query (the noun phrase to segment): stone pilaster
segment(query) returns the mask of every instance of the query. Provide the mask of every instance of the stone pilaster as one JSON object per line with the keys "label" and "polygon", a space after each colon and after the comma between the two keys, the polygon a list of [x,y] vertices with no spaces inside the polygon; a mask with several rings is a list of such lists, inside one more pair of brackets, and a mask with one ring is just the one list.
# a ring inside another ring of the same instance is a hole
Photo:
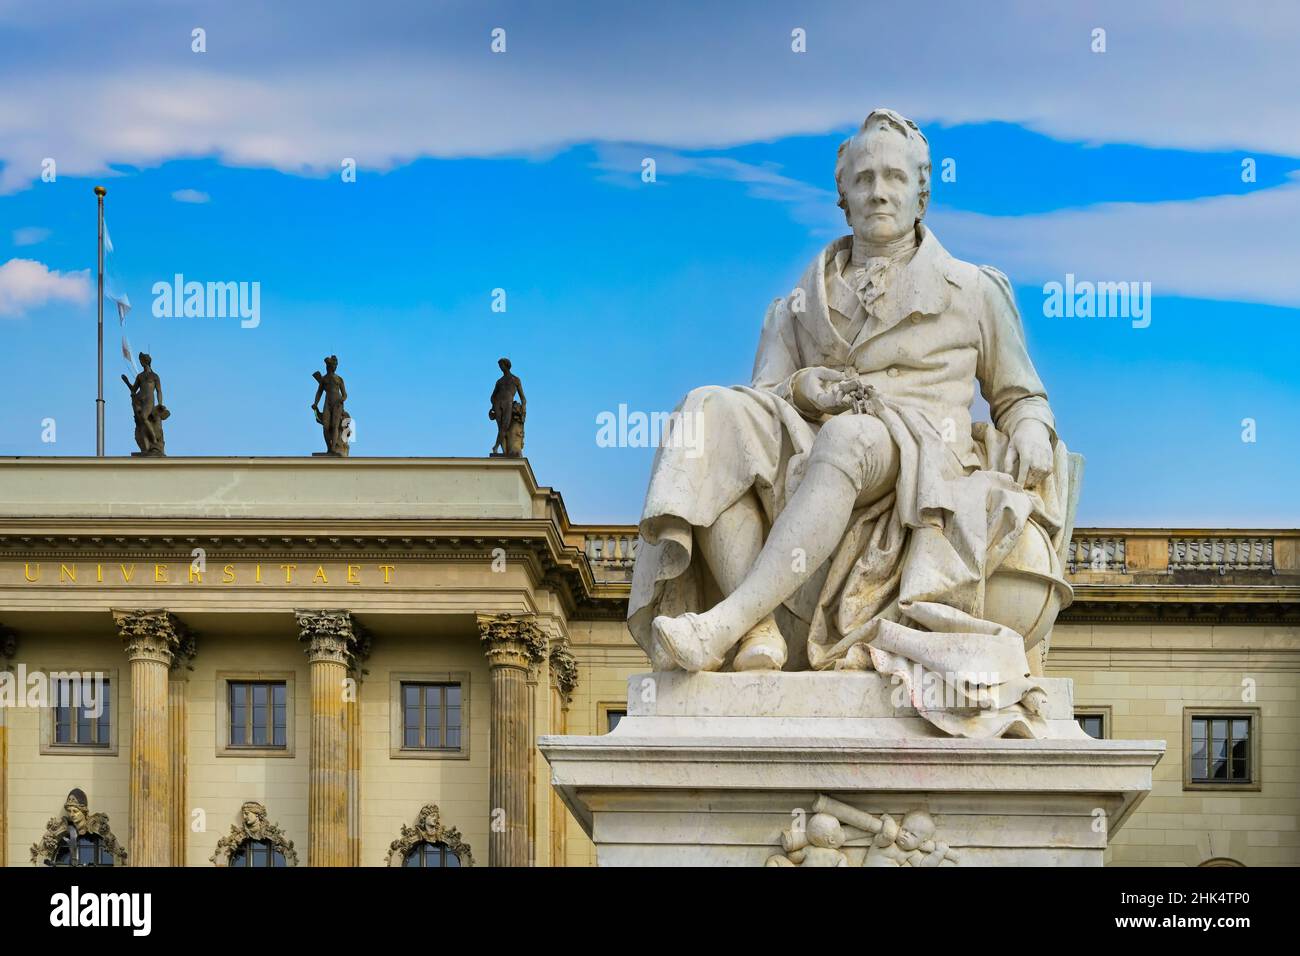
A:
{"label": "stone pilaster", "polygon": [[[7,799],[7,741],[6,708],[0,706],[0,868],[7,866],[7,827],[6,823],[8,814]],[[0,626],[0,671],[8,670],[8,660],[16,653],[16,640],[12,632]]]}
{"label": "stone pilaster", "polygon": [[536,725],[537,691],[541,667],[535,663],[528,668],[527,690],[528,724],[526,734],[528,742],[527,757],[527,866],[532,867],[536,866],[537,837],[537,810],[536,751],[535,742],[537,738]]}
{"label": "stone pilaster", "polygon": [[177,656],[190,653],[193,645],[183,625],[172,613],[160,610],[112,610],[130,662],[131,709],[130,814],[128,858],[133,866],[168,866],[172,864],[173,827],[171,733],[169,718],[169,671]]}
{"label": "stone pilaster", "polygon": [[190,663],[197,649],[191,635],[188,640],[182,641],[181,648],[174,656],[169,675],[168,694],[168,714],[171,762],[171,820],[172,836],[171,865],[181,867],[186,865],[187,841],[190,830],[187,783],[188,769],[188,698]]}
{"label": "stone pilaster", "polygon": [[357,677],[356,693],[345,702],[347,722],[348,746],[348,795],[348,830],[349,866],[361,867],[361,795],[360,790],[362,737],[360,724],[361,712],[359,699],[360,687],[360,676],[358,672]]}
{"label": "stone pilaster", "polygon": [[[567,716],[573,693],[578,683],[578,673],[576,661],[566,641],[552,643],[549,659],[550,689],[550,719],[549,734],[567,735]],[[567,864],[567,811],[554,790],[549,789],[550,813],[551,866],[563,866]]]}
{"label": "stone pilaster", "polygon": [[348,701],[356,684],[347,684],[349,672],[365,652],[365,641],[348,610],[300,611],[296,612],[300,640],[306,644],[310,675],[310,742],[308,866],[346,867],[351,863],[349,790],[352,749]]}
{"label": "stone pilaster", "polygon": [[528,680],[530,666],[542,660],[547,650],[546,639],[533,620],[502,615],[478,617],[478,624],[490,670],[491,693],[490,800],[489,866],[527,866],[529,858],[529,765],[533,742],[529,737],[531,723]]}

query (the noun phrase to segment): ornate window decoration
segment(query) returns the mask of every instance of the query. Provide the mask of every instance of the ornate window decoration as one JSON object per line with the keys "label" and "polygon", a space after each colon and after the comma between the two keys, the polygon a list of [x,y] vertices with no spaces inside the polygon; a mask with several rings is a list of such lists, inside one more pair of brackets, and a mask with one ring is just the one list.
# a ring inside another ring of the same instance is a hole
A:
{"label": "ornate window decoration", "polygon": [[125,866],[127,854],[111,830],[107,813],[89,813],[86,794],[79,788],[69,792],[61,815],[50,819],[45,834],[31,849],[32,865],[63,866]]}
{"label": "ornate window decoration", "polygon": [[275,867],[298,866],[298,860],[293,842],[287,839],[279,826],[269,821],[266,808],[258,802],[246,801],[240,808],[240,822],[234,825],[227,836],[218,841],[216,850],[210,859],[218,867]]}
{"label": "ornate window decoration", "polygon": [[399,838],[390,845],[387,863],[388,867],[473,867],[474,861],[470,846],[463,841],[457,828],[442,826],[438,805],[428,804],[420,810],[415,826],[403,825]]}

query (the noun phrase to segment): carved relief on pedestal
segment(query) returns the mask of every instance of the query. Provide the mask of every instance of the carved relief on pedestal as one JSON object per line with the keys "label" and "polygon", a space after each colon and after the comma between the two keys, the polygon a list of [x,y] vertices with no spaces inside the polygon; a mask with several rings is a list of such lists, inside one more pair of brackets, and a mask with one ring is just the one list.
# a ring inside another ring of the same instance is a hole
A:
{"label": "carved relief on pedestal", "polygon": [[284,866],[298,866],[298,858],[292,841],[287,838],[279,826],[269,821],[267,807],[255,801],[246,801],[240,808],[240,821],[232,827],[228,835],[219,840],[210,861],[221,867],[247,864],[246,856],[255,844],[260,844],[273,861],[277,855],[284,862],[273,862],[269,865]]}
{"label": "carved relief on pedestal", "polygon": [[434,804],[427,804],[421,808],[414,826],[403,825],[398,838],[391,843],[387,858],[387,867],[400,867],[406,865],[408,856],[423,844],[440,845],[456,857],[460,866],[471,867],[475,864],[470,846],[464,842],[458,829],[444,826],[441,821],[439,808]]}
{"label": "carved relief on pedestal", "polygon": [[515,617],[505,613],[492,616],[480,615],[477,620],[481,638],[490,666],[513,666],[526,669],[546,657],[549,643],[544,633],[530,617]]}
{"label": "carved relief on pedestal", "polygon": [[33,865],[126,865],[127,853],[111,830],[108,814],[102,813],[89,813],[86,794],[81,789],[74,789],[68,795],[62,814],[49,820],[46,831],[38,842],[31,847],[31,861]]}
{"label": "carved relief on pedestal", "polygon": [[[927,811],[917,809],[905,814],[900,822],[886,813],[874,815],[819,793],[812,806],[812,813],[805,821],[799,812],[796,825],[782,832],[782,854],[775,854],[767,859],[765,866],[854,867],[929,867],[960,864],[960,856],[935,837],[935,823]],[[844,852],[845,847],[866,849],[865,854]]]}

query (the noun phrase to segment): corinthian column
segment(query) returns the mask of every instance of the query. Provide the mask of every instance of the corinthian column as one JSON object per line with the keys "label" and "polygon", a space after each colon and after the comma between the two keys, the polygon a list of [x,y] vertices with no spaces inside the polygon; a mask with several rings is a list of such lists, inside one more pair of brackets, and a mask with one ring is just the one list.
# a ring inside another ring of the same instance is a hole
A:
{"label": "corinthian column", "polygon": [[301,639],[305,643],[310,673],[310,738],[308,866],[344,867],[350,865],[349,838],[349,796],[350,736],[349,704],[355,685],[348,683],[348,673],[364,650],[365,643],[349,612],[344,610],[314,611],[295,611]]}
{"label": "corinthian column", "polygon": [[169,717],[169,671],[178,655],[188,655],[193,648],[183,626],[173,614],[161,610],[112,611],[130,663],[132,720],[130,768],[130,816],[128,858],[132,866],[172,866],[172,823],[171,782],[172,774]]}
{"label": "corinthian column", "polygon": [[478,616],[478,624],[490,670],[491,692],[489,866],[527,866],[529,859],[529,762],[534,742],[530,739],[529,686],[529,667],[542,660],[547,650],[546,638],[532,620],[502,614],[495,616]]}

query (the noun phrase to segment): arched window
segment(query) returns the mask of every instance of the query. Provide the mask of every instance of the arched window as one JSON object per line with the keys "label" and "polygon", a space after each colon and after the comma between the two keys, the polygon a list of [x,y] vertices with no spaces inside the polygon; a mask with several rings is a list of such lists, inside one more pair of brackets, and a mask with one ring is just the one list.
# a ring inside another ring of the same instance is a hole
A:
{"label": "arched window", "polygon": [[406,867],[457,867],[461,865],[459,858],[446,843],[422,841],[412,848],[406,855],[402,865]]}
{"label": "arched window", "polygon": [[85,792],[78,787],[69,793],[61,815],[51,818],[42,837],[31,849],[31,862],[36,865],[67,867],[84,866],[120,866],[126,863],[127,853],[119,844],[111,830],[107,814],[90,812]]}
{"label": "arched window", "polygon": [[93,834],[76,836],[75,856],[71,853],[68,838],[61,842],[52,862],[52,866],[114,866],[114,858],[101,837]]}
{"label": "arched window", "polygon": [[433,804],[423,806],[414,826],[403,825],[399,836],[389,847],[387,865],[391,867],[471,867],[475,865],[470,846],[463,841],[458,830],[453,827],[444,827],[441,822],[439,808]]}
{"label": "arched window", "polygon": [[266,807],[257,801],[246,801],[240,808],[239,822],[234,825],[227,836],[218,841],[216,849],[210,860],[220,867],[282,867],[297,866],[298,861],[293,842],[287,839],[279,826],[269,820]]}
{"label": "arched window", "polygon": [[271,842],[267,840],[246,839],[230,856],[226,866],[235,867],[287,867],[285,854]]}

